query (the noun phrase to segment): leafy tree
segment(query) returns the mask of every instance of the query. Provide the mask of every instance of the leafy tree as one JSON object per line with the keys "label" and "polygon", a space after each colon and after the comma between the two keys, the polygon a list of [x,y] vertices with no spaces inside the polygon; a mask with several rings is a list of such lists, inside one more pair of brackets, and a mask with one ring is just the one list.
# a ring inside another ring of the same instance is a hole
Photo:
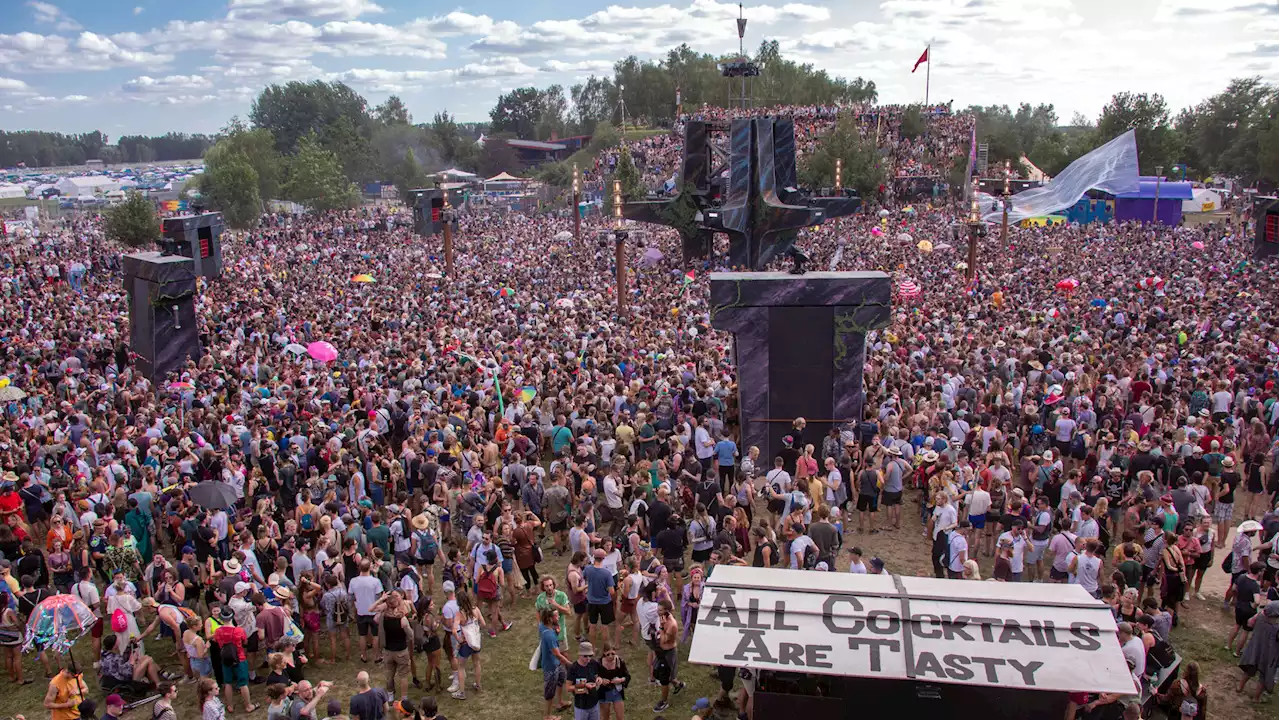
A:
{"label": "leafy tree", "polygon": [[1168,107],[1162,95],[1156,94],[1122,92],[1116,94],[1104,108],[1097,124],[1097,138],[1099,142],[1106,142],[1130,129],[1134,129],[1138,152],[1140,174],[1153,175],[1158,165],[1168,172],[1177,161],[1181,144],[1170,123]]}
{"label": "leafy tree", "polygon": [[[381,126],[376,129],[370,142],[376,170],[379,178],[389,180],[399,187],[404,181],[404,162],[407,153],[412,153],[419,175],[444,168],[444,164],[437,149],[433,144],[430,132],[422,126],[406,125]],[[413,187],[423,187],[420,183]]]}
{"label": "leafy tree", "polygon": [[592,135],[598,124],[614,121],[616,115],[618,91],[612,80],[608,78],[598,78],[593,74],[583,83],[572,86],[570,93],[572,104],[571,120],[574,134]]}
{"label": "leafy tree", "polygon": [[885,181],[886,172],[881,161],[880,153],[873,139],[863,137],[853,120],[841,119],[835,128],[819,139],[816,150],[804,157],[800,170],[800,181],[808,187],[834,187],[836,160],[841,159],[842,185],[855,189],[864,198],[870,198]]}
{"label": "leafy tree", "polygon": [[397,95],[392,95],[374,109],[374,116],[378,122],[384,125],[408,125],[412,123],[411,116],[403,102]]}
{"label": "leafy tree", "polygon": [[646,194],[641,176],[635,165],[628,148],[624,146],[620,149],[613,174],[609,177],[605,187],[604,210],[612,217],[614,186],[615,182],[620,183],[621,196],[624,202],[643,200]]}
{"label": "leafy tree", "polygon": [[439,154],[441,161],[448,164],[458,164],[461,157],[469,151],[465,146],[474,146],[474,142],[463,134],[460,126],[446,110],[445,112],[436,113],[427,129],[429,140]]}
{"label": "leafy tree", "polygon": [[571,189],[573,174],[571,165],[566,162],[551,162],[540,166],[536,174],[537,179],[548,186],[561,190]]}
{"label": "leafy tree", "polygon": [[139,192],[130,191],[123,202],[107,208],[104,214],[104,232],[107,238],[134,248],[148,247],[158,242],[162,235],[153,202]]}
{"label": "leafy tree", "polygon": [[228,125],[223,128],[218,141],[206,154],[205,159],[206,166],[217,163],[228,154],[238,154],[243,156],[255,170],[257,179],[258,197],[262,199],[272,199],[278,197],[282,170],[282,159],[275,149],[275,143],[270,131],[262,128],[249,129],[238,117],[233,116]]}
{"label": "leafy tree", "polygon": [[227,152],[216,154],[213,160],[206,160],[205,172],[200,176],[199,188],[205,202],[213,209],[221,211],[227,226],[236,229],[245,229],[253,227],[262,211],[262,199],[259,191],[260,179],[252,160],[242,152]]}
{"label": "leafy tree", "polygon": [[922,135],[926,132],[926,122],[923,116],[919,105],[911,105],[904,112],[901,119],[900,129],[901,137],[909,139],[914,139]]}
{"label": "leafy tree", "polygon": [[538,140],[549,140],[555,137],[560,137],[566,135],[568,103],[562,85],[552,85],[541,92],[541,105],[540,114],[535,129],[535,134]]}
{"label": "leafy tree", "polygon": [[535,138],[538,124],[542,117],[544,108],[544,97],[543,92],[534,87],[522,87],[500,96],[494,108],[490,112],[492,133],[513,133],[517,138],[528,139]]}
{"label": "leafy tree", "polygon": [[250,119],[254,125],[271,131],[279,151],[287,155],[294,151],[303,137],[313,132],[324,137],[326,129],[344,119],[349,123],[338,134],[340,140],[350,130],[367,138],[371,123],[365,99],[344,83],[328,83],[317,80],[309,82],[292,81],[282,86],[273,84],[262,91],[252,105]]}
{"label": "leafy tree", "polygon": [[478,172],[485,177],[491,177],[500,173],[518,170],[521,163],[515,151],[505,141],[513,136],[509,133],[501,133],[494,135],[487,136],[483,147],[480,151],[476,160],[476,167]]}
{"label": "leafy tree", "polygon": [[426,187],[431,183],[419,164],[412,148],[406,150],[403,159],[394,174],[394,181],[401,199],[407,202],[409,195],[409,190]]}
{"label": "leafy tree", "polygon": [[1269,106],[1276,102],[1277,88],[1256,77],[1233,79],[1227,89],[1180,113],[1174,125],[1185,146],[1182,161],[1200,170],[1203,177],[1216,172],[1239,178],[1248,183],[1261,176],[1275,177],[1276,157],[1273,153],[1268,157],[1262,149],[1266,141],[1274,142],[1274,115]]}
{"label": "leafy tree", "polygon": [[289,160],[287,177],[284,187],[286,197],[318,211],[353,207],[359,204],[360,197],[357,188],[345,176],[337,156],[331,151],[324,149],[312,133],[299,140],[297,153]]}

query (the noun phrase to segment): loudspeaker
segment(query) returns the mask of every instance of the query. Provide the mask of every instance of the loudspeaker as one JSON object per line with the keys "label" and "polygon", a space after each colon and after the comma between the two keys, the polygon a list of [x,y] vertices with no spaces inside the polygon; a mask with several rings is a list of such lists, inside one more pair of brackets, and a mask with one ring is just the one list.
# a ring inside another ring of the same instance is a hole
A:
{"label": "loudspeaker", "polygon": [[1278,201],[1276,197],[1258,197],[1254,199],[1253,214],[1255,221],[1255,240],[1254,257],[1258,259],[1269,257],[1276,257],[1280,252],[1277,234],[1277,221]]}
{"label": "loudspeaker", "polygon": [[443,190],[423,188],[410,190],[406,200],[413,212],[415,234],[422,236],[441,234],[443,227],[443,211],[444,203]]}
{"label": "loudspeaker", "polygon": [[160,246],[165,255],[179,255],[192,259],[196,277],[215,278],[222,275],[222,213],[203,213],[199,215],[183,215],[165,218],[160,225]]}
{"label": "loudspeaker", "polygon": [[145,252],[125,255],[123,259],[124,285],[128,298],[130,325],[130,346],[140,372],[157,383],[163,383],[170,372],[180,372],[188,358],[198,360],[203,353],[199,338],[194,302],[196,287],[195,260],[181,255]]}

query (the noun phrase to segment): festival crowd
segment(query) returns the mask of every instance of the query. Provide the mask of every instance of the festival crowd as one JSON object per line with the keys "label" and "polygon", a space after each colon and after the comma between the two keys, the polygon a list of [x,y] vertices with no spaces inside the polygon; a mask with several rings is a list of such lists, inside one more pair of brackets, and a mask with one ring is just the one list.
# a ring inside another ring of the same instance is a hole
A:
{"label": "festival crowd", "polygon": [[[82,675],[34,642],[49,685],[44,704],[54,719],[117,717],[125,704],[154,695],[153,718],[176,719],[178,695],[193,692],[203,720],[265,708],[267,718],[439,718],[438,692],[458,715],[484,686],[486,656],[529,653],[504,641],[514,624],[536,624],[543,717],[624,718],[629,684],[651,682],[660,694],[653,713],[667,712],[685,685],[678,650],[692,639],[706,579],[718,563],[852,573],[910,572],[866,551],[916,545],[937,577],[1071,583],[1113,607],[1134,693],[1072,696],[1074,717],[1129,718],[1157,707],[1182,718],[1202,718],[1210,701],[1193,658],[1178,657],[1169,632],[1191,602],[1221,602],[1235,628],[1224,641],[1240,658],[1242,692],[1273,693],[1277,666],[1277,449],[1275,265],[1248,260],[1248,235],[1218,226],[1169,228],[1140,225],[1018,227],[983,238],[976,281],[966,282],[950,208],[890,204],[803,231],[798,242],[822,268],[884,270],[919,291],[897,302],[890,327],[867,336],[865,417],[817,437],[799,417],[782,448],[738,447],[733,343],[709,327],[705,265],[687,285],[674,236],[660,230],[633,234],[667,256],[630,272],[625,317],[615,316],[613,246],[595,241],[600,220],[588,219],[580,242],[565,238],[567,219],[469,207],[460,218],[453,277],[398,212],[375,208],[294,217],[267,215],[255,231],[223,235],[224,276],[202,285],[196,300],[204,355],[168,378],[143,378],[130,352],[119,256],[95,219],[57,220],[36,237],[6,237],[0,245],[0,398],[5,398],[0,426],[0,649],[12,683],[31,683],[21,658],[28,621],[55,593],[75,596],[97,617],[85,641],[106,700],[96,704]],[[892,156],[896,171],[918,172],[921,153],[965,153],[970,121],[937,114],[939,140]],[[700,718],[722,704],[750,719],[755,673],[717,667],[721,693],[694,705]],[[358,657],[365,664],[350,698],[336,698],[325,665]],[[680,147],[640,140],[660,179]],[[1200,583],[1214,566],[1231,576],[1226,596],[1207,599]],[[323,339],[339,350],[332,362],[312,360],[306,346]],[[178,663],[157,662],[155,645],[172,644]],[[793,109],[819,125],[830,112]]]}

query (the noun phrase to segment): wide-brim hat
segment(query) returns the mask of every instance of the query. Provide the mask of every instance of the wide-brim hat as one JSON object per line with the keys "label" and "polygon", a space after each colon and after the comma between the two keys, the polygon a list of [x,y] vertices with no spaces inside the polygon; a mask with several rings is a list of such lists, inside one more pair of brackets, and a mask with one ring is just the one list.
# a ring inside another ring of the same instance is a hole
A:
{"label": "wide-brim hat", "polygon": [[886,453],[892,455],[897,456],[901,456],[902,452],[900,448],[896,446],[892,446],[886,449]]}
{"label": "wide-brim hat", "polygon": [[241,570],[241,566],[238,560],[232,558],[224,561],[223,566],[224,571],[228,573],[237,573]]}
{"label": "wide-brim hat", "polygon": [[429,526],[429,520],[425,514],[420,514],[413,517],[410,522],[413,529],[418,530],[426,530]]}
{"label": "wide-brim hat", "polygon": [[924,453],[921,459],[925,462],[936,462],[939,457],[936,452],[931,450]]}
{"label": "wide-brim hat", "polygon": [[1237,527],[1237,532],[1240,534],[1261,531],[1263,528],[1259,522],[1255,520],[1246,520]]}

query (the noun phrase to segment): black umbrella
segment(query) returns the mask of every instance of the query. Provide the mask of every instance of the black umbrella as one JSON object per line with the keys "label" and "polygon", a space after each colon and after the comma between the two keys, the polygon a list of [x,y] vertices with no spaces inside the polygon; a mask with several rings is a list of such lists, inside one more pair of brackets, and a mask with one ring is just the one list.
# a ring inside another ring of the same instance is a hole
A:
{"label": "black umbrella", "polygon": [[195,505],[208,509],[224,509],[234,506],[238,498],[235,490],[230,484],[219,481],[208,481],[199,483],[189,488],[187,492],[191,500]]}

